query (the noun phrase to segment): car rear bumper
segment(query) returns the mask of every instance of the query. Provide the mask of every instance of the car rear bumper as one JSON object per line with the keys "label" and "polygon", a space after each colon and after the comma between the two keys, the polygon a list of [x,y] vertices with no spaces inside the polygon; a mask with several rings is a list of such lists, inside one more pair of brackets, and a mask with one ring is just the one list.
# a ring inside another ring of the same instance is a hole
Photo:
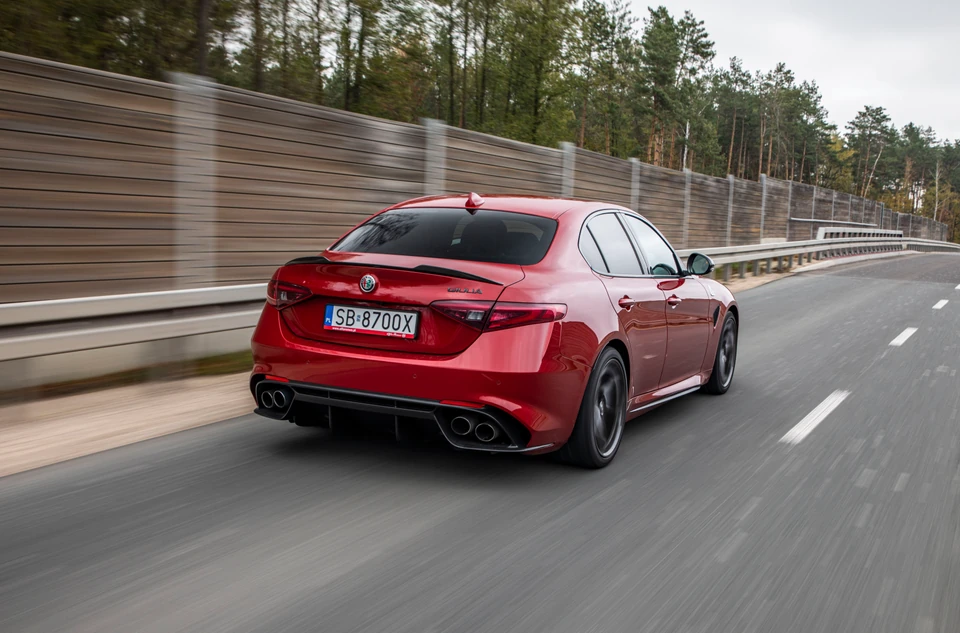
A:
{"label": "car rear bumper", "polygon": [[[265,379],[256,383],[254,390],[256,399],[260,404],[263,393],[284,393],[283,404],[267,407],[262,404],[254,411],[266,417],[283,420],[303,415],[322,421],[321,425],[329,427],[341,423],[332,411],[345,410],[393,416],[398,419],[409,418],[432,421],[450,445],[460,449],[493,452],[534,453],[551,451],[556,445],[552,443],[540,445],[531,444],[528,430],[511,417],[492,407],[475,408],[428,401],[332,388],[304,383],[286,382]],[[496,430],[489,442],[480,441],[472,431],[462,434],[455,431],[453,421],[459,418],[468,421],[471,429],[484,423]]]}
{"label": "car rear bumper", "polygon": [[[561,446],[570,437],[588,375],[582,365],[563,359],[560,353],[560,323],[542,324],[484,333],[469,349],[455,356],[412,355],[327,344],[298,338],[286,326],[279,312],[267,305],[252,339],[254,366],[250,385],[258,404],[260,384],[290,391],[291,401],[303,406],[327,407],[434,420],[452,446],[469,449],[515,452],[545,452]],[[510,443],[482,443],[469,441],[452,433],[449,423],[458,412],[497,423]],[[257,412],[272,417],[283,417],[259,407]],[[267,375],[289,382],[265,381]],[[283,413],[293,415],[293,408]]]}

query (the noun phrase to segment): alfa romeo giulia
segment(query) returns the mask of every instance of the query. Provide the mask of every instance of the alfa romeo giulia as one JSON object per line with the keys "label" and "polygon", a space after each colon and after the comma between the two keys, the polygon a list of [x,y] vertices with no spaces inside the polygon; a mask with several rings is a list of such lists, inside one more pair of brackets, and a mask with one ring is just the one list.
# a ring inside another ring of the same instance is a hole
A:
{"label": "alfa romeo giulia", "polygon": [[669,400],[698,391],[720,395],[730,388],[736,364],[739,310],[733,295],[721,284],[705,276],[714,268],[709,257],[694,253],[683,263],[661,233],[639,213],[616,205],[583,200],[473,194],[419,198],[390,207],[357,226],[320,255],[295,259],[279,268],[268,285],[266,303],[252,339],[254,362],[250,385],[260,416],[337,430],[361,420],[377,420],[399,436],[432,430],[458,449],[535,454],[557,451],[567,461],[591,469],[606,466],[619,450],[625,422]]}

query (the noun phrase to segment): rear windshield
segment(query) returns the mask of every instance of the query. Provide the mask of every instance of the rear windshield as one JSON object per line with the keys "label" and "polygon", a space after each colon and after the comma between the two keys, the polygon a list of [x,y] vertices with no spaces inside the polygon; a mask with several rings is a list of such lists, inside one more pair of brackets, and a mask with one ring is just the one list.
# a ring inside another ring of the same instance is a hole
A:
{"label": "rear windshield", "polygon": [[464,209],[438,208],[408,208],[391,210],[374,217],[341,239],[331,250],[343,252],[388,254],[522,265],[532,265],[543,259],[556,232],[557,222],[552,219],[518,213],[487,210],[480,210],[473,214]]}

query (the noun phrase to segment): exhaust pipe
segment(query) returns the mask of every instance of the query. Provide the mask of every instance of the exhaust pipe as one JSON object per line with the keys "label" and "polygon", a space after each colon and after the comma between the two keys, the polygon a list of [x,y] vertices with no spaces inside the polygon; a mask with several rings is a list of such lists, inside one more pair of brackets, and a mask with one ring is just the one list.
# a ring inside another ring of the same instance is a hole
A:
{"label": "exhaust pipe", "polygon": [[275,403],[274,398],[271,392],[267,390],[265,390],[261,393],[260,398],[261,406],[266,409],[273,408]]}
{"label": "exhaust pipe", "polygon": [[282,409],[286,406],[287,401],[287,397],[285,393],[281,390],[276,390],[273,394],[272,398],[275,406]]}
{"label": "exhaust pipe", "polygon": [[498,437],[499,433],[498,428],[488,423],[484,422],[477,425],[475,430],[475,434],[478,440],[485,443],[489,443]]}
{"label": "exhaust pipe", "polygon": [[475,422],[471,419],[464,416],[457,416],[452,419],[450,425],[452,432],[459,436],[465,436],[471,433],[475,427]]}

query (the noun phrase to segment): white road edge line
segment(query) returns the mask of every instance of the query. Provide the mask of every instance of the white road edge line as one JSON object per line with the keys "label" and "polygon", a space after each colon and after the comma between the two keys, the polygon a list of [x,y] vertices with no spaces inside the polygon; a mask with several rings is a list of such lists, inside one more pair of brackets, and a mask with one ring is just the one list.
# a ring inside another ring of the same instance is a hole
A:
{"label": "white road edge line", "polygon": [[913,327],[908,327],[889,343],[890,346],[900,346],[904,344],[918,329]]}
{"label": "white road edge line", "polygon": [[933,307],[934,310],[939,310],[943,308],[949,301],[947,300],[939,300]]}
{"label": "white road edge line", "polygon": [[781,438],[780,442],[792,444],[798,444],[808,435],[835,409],[850,395],[849,391],[836,390],[822,402],[812,411]]}

